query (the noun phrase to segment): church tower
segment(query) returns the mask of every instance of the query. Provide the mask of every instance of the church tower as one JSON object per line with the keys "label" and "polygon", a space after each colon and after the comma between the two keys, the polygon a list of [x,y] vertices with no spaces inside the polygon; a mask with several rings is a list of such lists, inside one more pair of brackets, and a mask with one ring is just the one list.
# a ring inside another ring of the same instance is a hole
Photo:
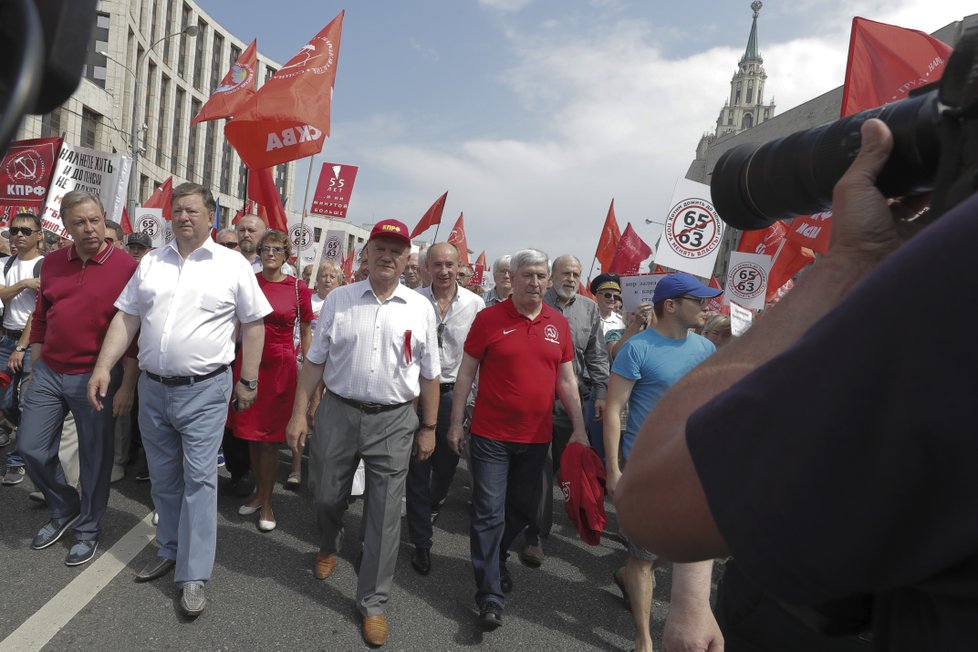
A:
{"label": "church tower", "polygon": [[764,86],[767,76],[763,67],[763,60],[758,50],[757,21],[762,5],[761,0],[755,0],[751,5],[753,16],[751,28],[746,48],[730,83],[730,93],[719,114],[714,134],[705,134],[697,149],[699,154],[718,137],[739,133],[774,116],[775,112],[775,103],[764,104]]}

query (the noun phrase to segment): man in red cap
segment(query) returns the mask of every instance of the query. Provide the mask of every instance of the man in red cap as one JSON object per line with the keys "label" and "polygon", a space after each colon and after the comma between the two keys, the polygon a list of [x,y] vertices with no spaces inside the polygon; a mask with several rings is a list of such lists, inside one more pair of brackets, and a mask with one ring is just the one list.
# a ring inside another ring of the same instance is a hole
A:
{"label": "man in red cap", "polygon": [[[369,645],[382,645],[389,635],[384,613],[391,588],[400,539],[400,512],[410,457],[425,461],[434,450],[439,398],[440,363],[436,319],[430,300],[398,282],[409,260],[411,245],[406,225],[393,219],[376,223],[366,246],[368,277],[364,280],[332,290],[323,304],[317,328],[300,373],[292,417],[287,428],[287,439],[294,452],[301,451],[307,433],[307,412],[312,398],[324,383],[327,390],[316,412],[310,450],[310,479],[320,538],[313,572],[318,580],[329,578],[335,570],[353,478],[359,459],[365,462],[367,491],[363,517],[363,551],[359,569],[356,603],[361,614],[363,637]],[[420,396],[418,413],[411,404]]]}

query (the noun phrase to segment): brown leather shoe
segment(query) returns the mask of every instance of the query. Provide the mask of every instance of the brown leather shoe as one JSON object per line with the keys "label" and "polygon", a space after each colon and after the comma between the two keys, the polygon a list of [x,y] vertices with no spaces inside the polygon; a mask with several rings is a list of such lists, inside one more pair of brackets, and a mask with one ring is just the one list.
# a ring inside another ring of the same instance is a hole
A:
{"label": "brown leather shoe", "polygon": [[325,555],[317,552],[314,567],[314,576],[320,580],[324,580],[330,577],[333,573],[335,569],[337,561],[337,554]]}
{"label": "brown leather shoe", "polygon": [[389,635],[389,629],[384,614],[372,616],[363,616],[362,625],[362,631],[364,640],[371,646],[382,646],[386,641]]}

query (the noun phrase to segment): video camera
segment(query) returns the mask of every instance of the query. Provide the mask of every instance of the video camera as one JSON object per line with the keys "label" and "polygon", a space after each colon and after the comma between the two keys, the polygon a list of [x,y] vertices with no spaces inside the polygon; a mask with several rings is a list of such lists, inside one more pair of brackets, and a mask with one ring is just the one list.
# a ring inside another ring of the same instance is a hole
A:
{"label": "video camera", "polygon": [[725,223],[742,230],[763,229],[778,220],[830,209],[833,189],[859,151],[861,144],[860,128],[867,119],[878,118],[888,125],[894,136],[894,148],[875,184],[889,198],[932,192],[931,206],[925,217],[930,222],[978,190],[978,26],[964,32],[946,66],[941,81],[917,89],[908,99],[872,109],[763,144],[742,144],[722,154],[713,171],[710,187],[714,206]]}

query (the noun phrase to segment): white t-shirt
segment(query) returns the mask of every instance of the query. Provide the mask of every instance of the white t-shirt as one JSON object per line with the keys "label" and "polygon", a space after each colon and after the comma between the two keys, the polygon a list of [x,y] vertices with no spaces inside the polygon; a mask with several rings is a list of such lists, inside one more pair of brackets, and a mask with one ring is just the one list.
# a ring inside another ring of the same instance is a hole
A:
{"label": "white t-shirt", "polygon": [[325,301],[325,298],[320,298],[318,294],[314,290],[311,295],[311,304],[313,316],[313,320],[311,322],[311,329],[314,333],[319,319],[320,312]]}
{"label": "white t-shirt", "polygon": [[[23,330],[29,318],[35,307],[37,294],[34,290],[25,289],[18,293],[5,307],[3,322],[3,327],[12,330]],[[42,257],[40,256],[26,261],[16,258],[4,277],[4,285],[8,287],[28,278],[33,278],[35,267]]]}

